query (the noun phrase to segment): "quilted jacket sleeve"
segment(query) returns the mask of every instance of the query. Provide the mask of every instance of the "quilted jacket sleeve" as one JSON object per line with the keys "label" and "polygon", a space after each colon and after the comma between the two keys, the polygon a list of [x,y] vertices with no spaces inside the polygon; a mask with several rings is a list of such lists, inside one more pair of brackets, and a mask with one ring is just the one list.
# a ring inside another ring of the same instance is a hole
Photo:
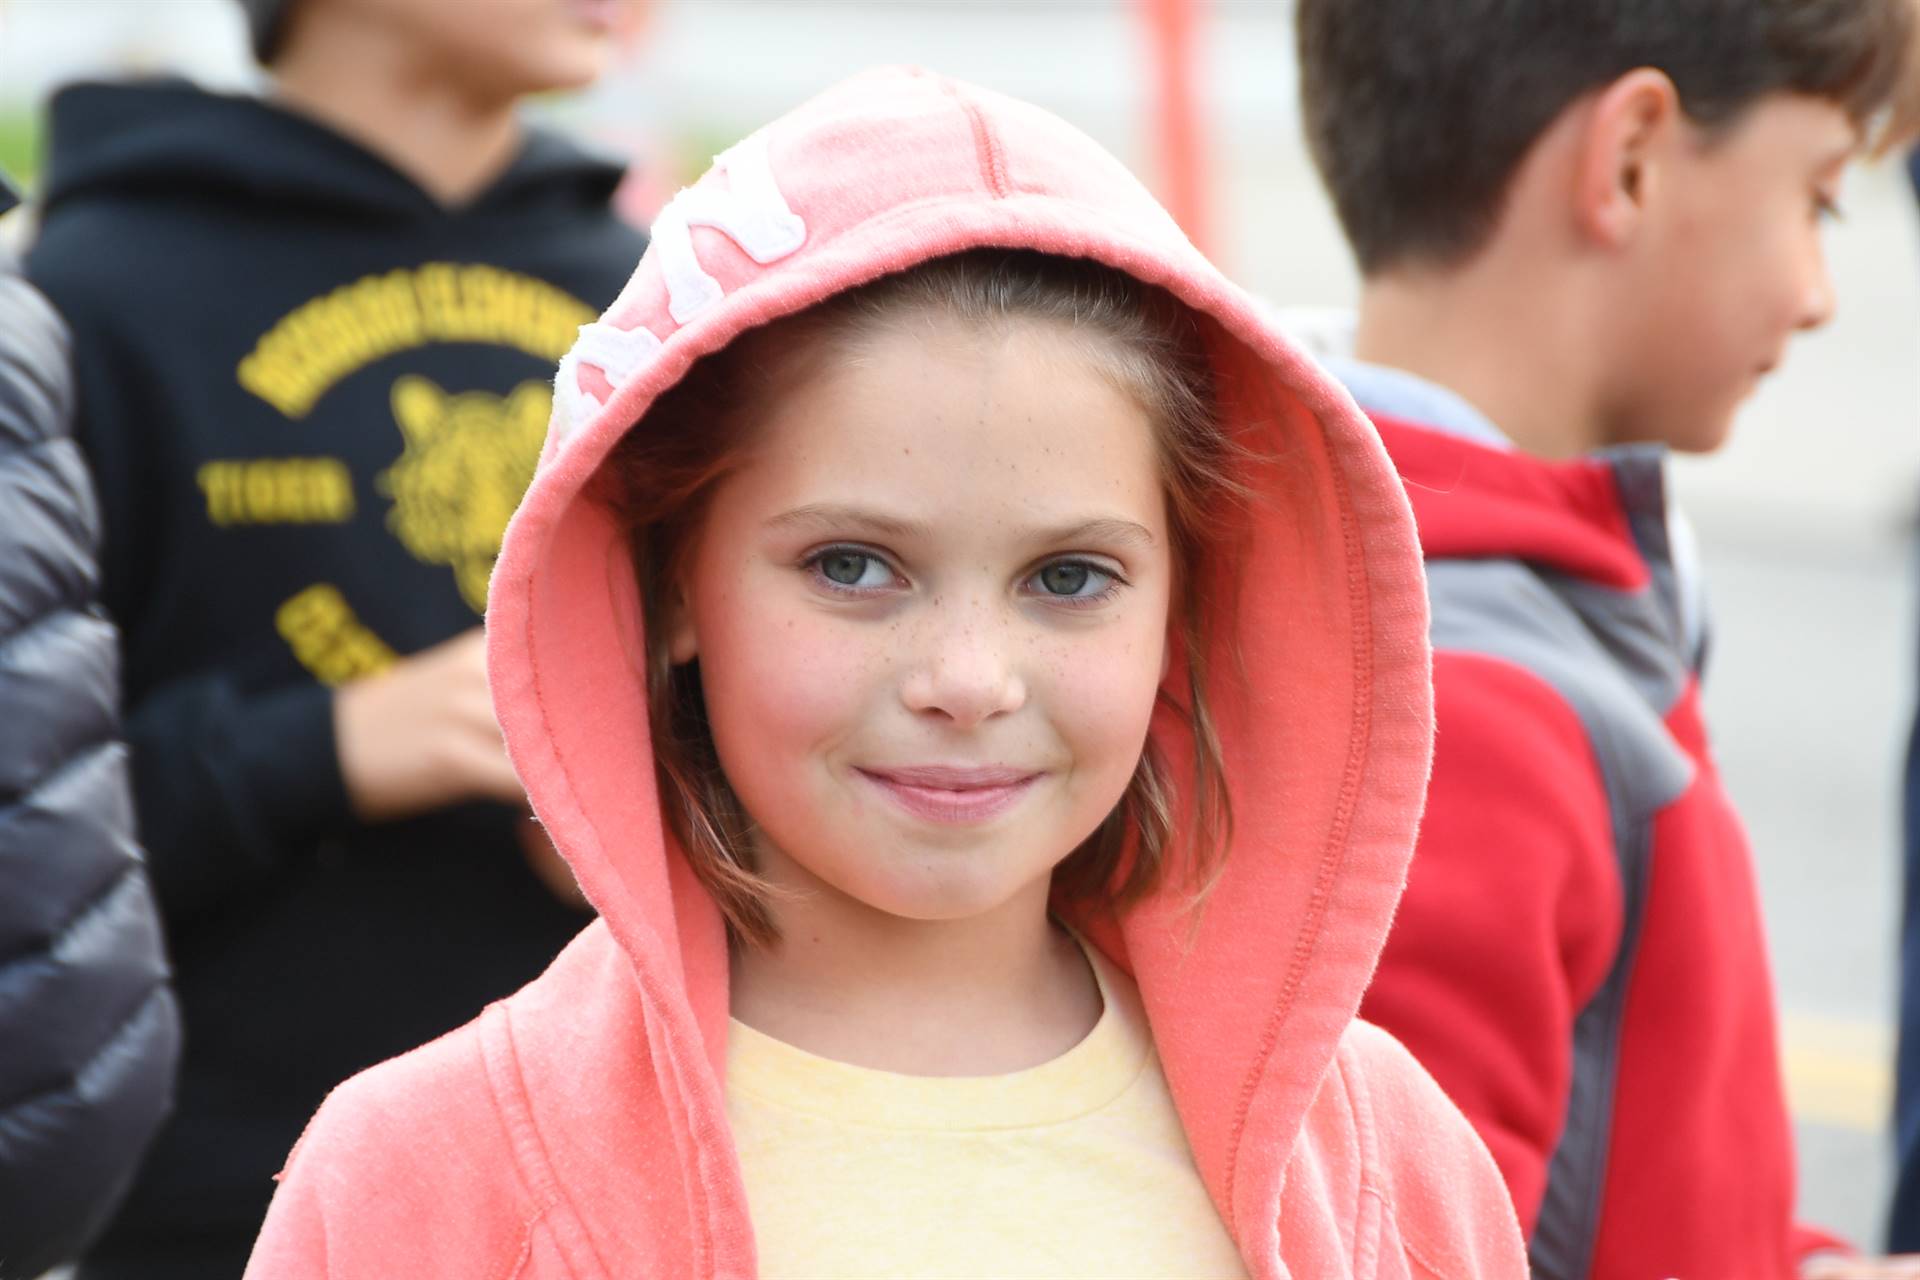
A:
{"label": "quilted jacket sleeve", "polygon": [[73,392],[65,330],[46,301],[0,260],[0,1207],[0,1280],[31,1277],[79,1253],[112,1213],[169,1105],[179,1042],[178,1014],[167,980],[162,938],[134,827],[125,747],[117,740],[118,664],[116,634],[96,608],[98,515],[87,475],[70,430]]}

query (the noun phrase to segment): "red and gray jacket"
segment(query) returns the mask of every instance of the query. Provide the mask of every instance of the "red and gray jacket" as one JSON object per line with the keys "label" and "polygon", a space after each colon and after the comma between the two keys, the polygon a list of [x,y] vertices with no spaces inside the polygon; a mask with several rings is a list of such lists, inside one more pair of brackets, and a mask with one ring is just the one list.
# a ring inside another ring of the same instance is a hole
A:
{"label": "red and gray jacket", "polygon": [[1527,1234],[1535,1276],[1758,1280],[1795,1275],[1798,1258],[1831,1240],[1793,1225],[1793,1144],[1778,1060],[1773,992],[1750,851],[1709,747],[1700,708],[1698,614],[1676,557],[1660,450],[1633,447],[1554,464],[1515,451],[1465,402],[1402,374],[1342,361],[1337,369],[1374,419],[1408,489],[1419,526],[1431,591],[1437,734],[1430,798],[1407,892],[1362,1013],[1409,1046],[1476,1125],[1504,1172]]}

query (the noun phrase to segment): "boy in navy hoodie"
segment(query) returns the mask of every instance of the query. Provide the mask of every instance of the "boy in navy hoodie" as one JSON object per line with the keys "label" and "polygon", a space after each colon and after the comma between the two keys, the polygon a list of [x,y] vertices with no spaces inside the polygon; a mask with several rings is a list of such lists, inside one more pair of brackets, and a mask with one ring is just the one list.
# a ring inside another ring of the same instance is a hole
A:
{"label": "boy in navy hoodie", "polygon": [[1895,1274],[1833,1253],[1834,1241],[1794,1225],[1793,1146],[1777,1056],[1773,995],[1749,849],[1715,770],[1698,703],[1705,630],[1690,545],[1666,504],[1664,450],[1708,451],[1722,443],[1736,409],[1799,332],[1822,324],[1834,307],[1820,239],[1849,162],[1903,74],[1913,21],[1906,0],[1299,0],[1297,15],[1306,132],[1364,277],[1354,356],[1335,369],[1376,421],[1408,483],[1429,565],[1438,728],[1429,806],[1406,897],[1362,1013],[1403,1039],[1473,1120],[1506,1174],[1541,1278],[1687,1276],[1707,1280]]}
{"label": "boy in navy hoodie", "polygon": [[585,85],[606,64],[623,0],[250,0],[249,19],[274,85],[265,99],[218,97],[178,83],[75,86],[54,99],[42,229],[28,269],[75,329],[80,437],[100,483],[106,529],[104,599],[121,626],[136,805],[175,963],[187,1037],[176,1113],[83,1276],[239,1276],[287,1152],[322,1096],[339,1079],[460,1024],[536,975],[586,920],[525,810],[490,711],[478,624],[502,530],[532,472],[549,413],[553,364],[624,283],[644,244],[609,208],[621,170],[519,120],[515,103],[527,93]]}

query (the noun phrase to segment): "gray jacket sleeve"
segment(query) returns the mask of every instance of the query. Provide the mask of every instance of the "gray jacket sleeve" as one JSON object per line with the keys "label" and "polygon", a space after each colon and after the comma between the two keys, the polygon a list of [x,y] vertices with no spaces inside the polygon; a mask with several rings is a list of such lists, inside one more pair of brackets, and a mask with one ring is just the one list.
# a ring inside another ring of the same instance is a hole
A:
{"label": "gray jacket sleeve", "polygon": [[117,636],[97,608],[99,513],[72,431],[73,391],[66,331],[48,303],[0,260],[0,1280],[33,1276],[80,1253],[116,1207],[170,1103],[179,1042],[179,1017],[167,980],[162,937],[135,832],[125,747],[119,742]]}

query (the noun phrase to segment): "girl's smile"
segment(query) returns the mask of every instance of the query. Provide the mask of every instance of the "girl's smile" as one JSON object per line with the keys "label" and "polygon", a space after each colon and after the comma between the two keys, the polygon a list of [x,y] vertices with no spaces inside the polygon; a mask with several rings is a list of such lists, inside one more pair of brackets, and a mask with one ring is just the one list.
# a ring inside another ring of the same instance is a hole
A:
{"label": "girl's smile", "polygon": [[1013,809],[1044,776],[1042,772],[1000,767],[913,766],[888,768],[856,767],[852,772],[871,783],[911,815],[927,822],[959,825],[985,823]]}

